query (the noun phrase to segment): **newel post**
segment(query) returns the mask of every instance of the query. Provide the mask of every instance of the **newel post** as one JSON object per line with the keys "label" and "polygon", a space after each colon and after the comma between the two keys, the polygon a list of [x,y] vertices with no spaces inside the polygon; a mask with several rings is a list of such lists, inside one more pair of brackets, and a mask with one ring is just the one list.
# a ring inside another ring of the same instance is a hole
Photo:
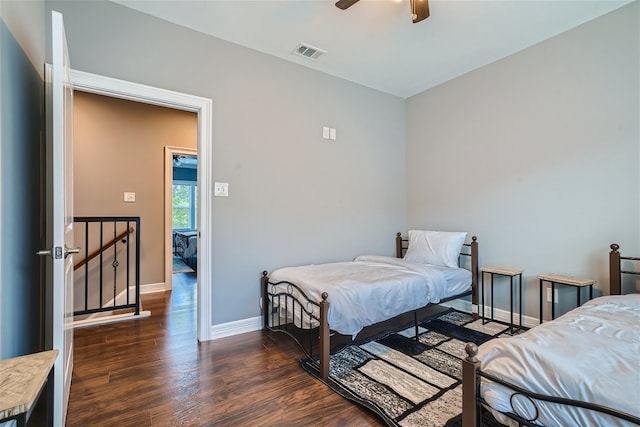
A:
{"label": "newel post", "polygon": [[468,343],[465,348],[468,356],[463,360],[462,375],[463,379],[462,416],[462,427],[473,427],[480,426],[480,411],[478,410],[477,395],[479,391],[479,380],[476,372],[480,367],[480,361],[477,357],[478,351],[478,346],[472,343]]}
{"label": "newel post", "polygon": [[322,300],[320,304],[320,347],[319,351],[320,373],[321,378],[327,378],[329,375],[330,341],[330,330],[328,322],[328,316],[329,302],[327,301],[328,295],[327,291],[321,294]]}
{"label": "newel post", "polygon": [[402,257],[403,259],[403,246],[402,235],[399,231],[396,235],[396,257],[401,259]]}
{"label": "newel post", "polygon": [[614,243],[610,245],[611,251],[609,255],[610,286],[610,295],[620,295],[622,290],[621,278],[620,253],[618,250],[620,245]]}

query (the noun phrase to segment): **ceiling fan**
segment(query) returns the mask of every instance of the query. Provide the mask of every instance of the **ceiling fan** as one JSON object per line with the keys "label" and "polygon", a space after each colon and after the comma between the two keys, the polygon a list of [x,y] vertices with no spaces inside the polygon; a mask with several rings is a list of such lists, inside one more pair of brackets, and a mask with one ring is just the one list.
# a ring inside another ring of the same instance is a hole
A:
{"label": "ceiling fan", "polygon": [[[429,11],[428,0],[410,0],[412,22],[417,23],[429,17]],[[335,4],[339,9],[345,10],[350,7],[354,4],[360,0],[338,0]]]}

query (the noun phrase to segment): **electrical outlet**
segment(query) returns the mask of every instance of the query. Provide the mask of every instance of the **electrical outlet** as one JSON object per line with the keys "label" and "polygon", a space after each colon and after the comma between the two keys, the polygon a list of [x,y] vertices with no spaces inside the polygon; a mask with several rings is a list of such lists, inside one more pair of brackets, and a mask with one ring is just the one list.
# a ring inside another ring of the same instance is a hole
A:
{"label": "electrical outlet", "polygon": [[[550,288],[546,288],[547,294],[546,292],[546,296],[547,302],[552,302],[552,289]],[[554,296],[553,300],[556,305],[558,302],[558,290],[556,289],[554,289]]]}

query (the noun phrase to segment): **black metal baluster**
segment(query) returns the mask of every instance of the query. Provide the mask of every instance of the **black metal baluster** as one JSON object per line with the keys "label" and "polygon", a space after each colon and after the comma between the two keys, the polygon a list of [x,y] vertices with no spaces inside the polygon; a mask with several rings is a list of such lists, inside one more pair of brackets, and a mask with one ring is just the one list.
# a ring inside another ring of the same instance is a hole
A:
{"label": "black metal baluster", "polygon": [[85,290],[84,301],[84,311],[88,310],[88,297],[89,289],[88,280],[89,276],[88,267],[89,261],[88,263],[89,249],[89,223],[87,220],[85,223],[85,259],[84,268],[85,272],[84,285]]}
{"label": "black metal baluster", "polygon": [[100,220],[100,230],[99,243],[100,247],[99,264],[99,303],[98,307],[102,309],[103,303],[102,304],[103,296],[103,246],[104,222]]}
{"label": "black metal baluster", "polygon": [[[117,242],[113,245],[114,251],[114,258],[112,262],[113,272],[113,307],[115,308],[117,305],[117,271],[119,264],[117,257]],[[113,239],[116,240],[117,236],[117,222],[113,220]]]}
{"label": "black metal baluster", "polygon": [[[129,248],[130,240],[128,237],[122,242],[126,244],[126,261],[127,259],[126,266],[126,304],[129,305],[130,303],[130,295],[129,290],[130,280],[129,275],[130,277],[130,253]],[[130,230],[130,221],[127,221],[126,226],[126,231]]]}
{"label": "black metal baluster", "polygon": [[140,217],[135,217],[136,227],[135,233],[136,241],[135,264],[135,272],[136,276],[135,278],[136,294],[135,313],[137,316],[140,312],[140,238],[141,234],[140,229]]}

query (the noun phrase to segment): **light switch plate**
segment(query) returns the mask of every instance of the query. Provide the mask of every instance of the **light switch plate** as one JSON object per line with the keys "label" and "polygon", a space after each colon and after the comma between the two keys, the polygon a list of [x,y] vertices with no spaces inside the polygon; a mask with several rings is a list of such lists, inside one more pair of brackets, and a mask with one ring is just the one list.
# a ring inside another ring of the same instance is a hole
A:
{"label": "light switch plate", "polygon": [[228,183],[223,183],[215,182],[214,185],[214,196],[218,196],[227,197],[228,195]]}
{"label": "light switch plate", "polygon": [[136,198],[135,197],[135,192],[124,192],[124,202],[135,202]]}

